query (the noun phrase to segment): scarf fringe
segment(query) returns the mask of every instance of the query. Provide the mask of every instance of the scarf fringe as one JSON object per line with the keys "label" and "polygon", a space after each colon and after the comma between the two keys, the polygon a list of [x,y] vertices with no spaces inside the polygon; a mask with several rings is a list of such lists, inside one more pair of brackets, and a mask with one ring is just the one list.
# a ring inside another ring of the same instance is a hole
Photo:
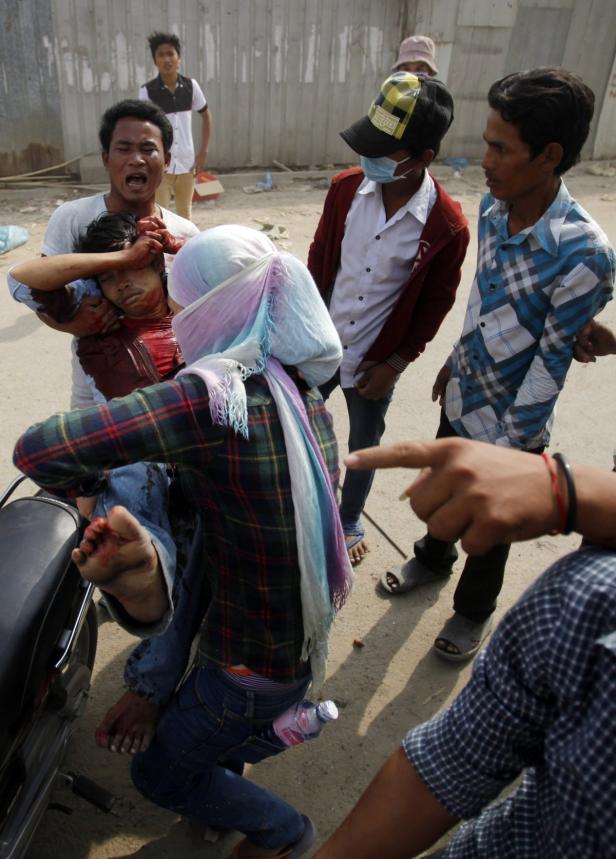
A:
{"label": "scarf fringe", "polygon": [[[181,372],[199,374],[209,388],[211,420],[217,425],[228,427],[245,438],[249,437],[247,401],[244,383],[251,375],[263,374],[269,385],[283,430],[290,472],[297,536],[304,636],[301,658],[310,661],[314,685],[319,688],[325,677],[328,635],[332,622],[352,589],[352,574],[328,469],[309,421],[304,402],[296,386],[272,352],[272,343],[282,343],[282,353],[291,364],[296,351],[308,369],[306,377],[312,385],[324,380],[323,372],[341,352],[338,338],[309,275],[294,258],[274,253],[221,284],[191,311],[185,311],[176,318],[178,339],[183,347],[180,333],[186,332],[187,342],[195,343],[190,354],[199,355]],[[217,307],[229,333],[216,327],[212,313]],[[210,349],[199,353],[200,319],[208,333],[202,340]],[[190,249],[190,242],[184,250],[185,259]],[[232,292],[234,283],[238,288],[237,296]],[[206,242],[199,250],[205,254]]]}

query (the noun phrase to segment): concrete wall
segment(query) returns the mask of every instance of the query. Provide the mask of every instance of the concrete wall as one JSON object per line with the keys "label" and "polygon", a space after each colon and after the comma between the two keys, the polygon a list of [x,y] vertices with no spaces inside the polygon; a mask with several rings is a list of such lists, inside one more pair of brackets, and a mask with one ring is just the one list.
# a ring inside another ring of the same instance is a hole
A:
{"label": "concrete wall", "polygon": [[[155,29],[176,31],[184,45],[183,72],[200,80],[215,119],[209,166],[218,169],[269,165],[274,158],[291,166],[352,162],[353,158],[337,132],[363,114],[392,64],[401,38],[413,32],[429,34],[437,42],[440,73],[455,95],[456,117],[441,154],[480,157],[488,86],[508,71],[550,63],[562,64],[581,74],[597,95],[597,110],[585,156],[616,157],[616,115],[609,85],[616,56],[615,0],[215,0],[5,0],[1,7],[0,50],[0,175],[98,151],[96,129],[102,110],[117,100],[136,95],[139,85],[156,73],[146,46],[146,36]],[[83,164],[98,165],[97,156]]]}
{"label": "concrete wall", "polygon": [[53,51],[54,33],[50,0],[4,0],[0,4],[0,175],[14,175],[56,164],[64,160],[62,127],[60,117],[60,98],[58,77]]}
{"label": "concrete wall", "polygon": [[[543,65],[561,65],[580,74],[596,95],[596,111],[589,139],[584,151],[585,157],[593,157],[597,127],[616,54],[616,2],[612,0],[417,0],[414,22],[415,31],[429,34],[437,43],[438,56],[446,58],[440,69],[454,96],[456,107],[456,120],[445,141],[443,153],[478,158],[484,149],[481,138],[486,109],[486,94],[491,82],[511,72]],[[601,157],[616,157],[616,127],[612,127],[611,140],[602,145]]]}
{"label": "concrete wall", "polygon": [[[105,107],[119,99],[136,96],[140,84],[157,74],[146,45],[146,36],[154,30],[175,31],[183,42],[183,72],[199,81],[208,99],[214,123],[210,163],[219,168],[270,164],[273,158],[292,165],[338,162],[349,156],[336,132],[365,109],[391,61],[406,23],[406,4],[396,0],[220,0],[216,2],[184,2],[140,0],[93,0],[89,5],[67,0],[53,0],[62,95],[62,116],[66,151],[73,155],[92,148],[97,118]],[[195,116],[195,133],[200,121]]]}

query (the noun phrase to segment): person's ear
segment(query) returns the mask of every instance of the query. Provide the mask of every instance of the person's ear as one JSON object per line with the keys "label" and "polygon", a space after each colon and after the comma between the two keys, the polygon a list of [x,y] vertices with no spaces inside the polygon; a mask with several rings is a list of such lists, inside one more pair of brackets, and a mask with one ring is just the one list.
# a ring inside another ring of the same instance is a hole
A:
{"label": "person's ear", "polygon": [[108,165],[109,155],[108,151],[103,151],[102,150],[101,155],[102,162],[106,170],[108,169]]}
{"label": "person's ear", "polygon": [[171,151],[169,151],[165,153],[165,156],[164,160],[165,172],[169,167],[171,159]]}
{"label": "person's ear", "polygon": [[558,167],[562,161],[564,154],[563,146],[559,143],[555,142],[550,142],[546,146],[541,154],[546,171],[547,172],[554,172]]}
{"label": "person's ear", "polygon": [[424,169],[429,167],[435,157],[435,152],[431,149],[426,149],[415,159],[421,164]]}

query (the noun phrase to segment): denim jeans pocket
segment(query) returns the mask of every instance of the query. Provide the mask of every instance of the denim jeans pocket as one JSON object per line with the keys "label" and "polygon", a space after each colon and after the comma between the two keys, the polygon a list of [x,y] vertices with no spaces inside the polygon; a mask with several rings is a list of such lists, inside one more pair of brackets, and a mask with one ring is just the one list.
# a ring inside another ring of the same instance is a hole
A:
{"label": "denim jeans pocket", "polygon": [[194,779],[216,765],[217,759],[225,747],[225,713],[219,714],[199,702],[194,690],[194,679],[190,677],[167,708],[159,725],[154,741],[148,750],[134,756],[132,763],[132,775],[134,783],[141,792],[153,801],[179,813],[184,813],[183,807],[191,790]]}
{"label": "denim jeans pocket", "polygon": [[240,761],[244,763],[255,764],[265,759],[280,754],[288,747],[278,739],[270,725],[260,730],[255,731],[242,742],[227,751],[224,758],[234,761]]}
{"label": "denim jeans pocket", "polygon": [[187,713],[191,711],[202,711],[205,717],[211,720],[221,721],[227,708],[225,702],[224,690],[214,672],[207,669],[193,668],[177,691],[175,698],[177,709],[182,713]]}

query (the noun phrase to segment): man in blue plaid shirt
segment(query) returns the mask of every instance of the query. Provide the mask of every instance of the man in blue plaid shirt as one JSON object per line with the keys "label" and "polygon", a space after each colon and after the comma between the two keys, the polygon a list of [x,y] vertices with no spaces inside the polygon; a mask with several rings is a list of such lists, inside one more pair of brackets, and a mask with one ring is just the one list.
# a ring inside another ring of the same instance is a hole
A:
{"label": "man in blue plaid shirt", "polygon": [[[447,709],[410,731],[367,789],[352,812],[314,859],[406,859],[420,855],[460,820],[465,820],[444,850],[431,856],[447,859],[595,859],[616,856],[616,734],[614,730],[616,682],[616,474],[574,464],[571,470],[577,490],[576,530],[586,537],[585,547],[564,557],[547,570],[504,617],[486,650],[478,656],[470,682]],[[558,528],[562,518],[542,458],[510,449],[452,438],[364,450],[347,457],[347,468],[405,467],[427,469],[408,491],[414,511],[445,539],[461,538],[465,551],[484,551],[496,542],[537,538]],[[559,468],[559,490],[568,509],[573,502]],[[519,787],[495,804],[489,804],[521,774]]]}
{"label": "man in blue plaid shirt", "polygon": [[[603,231],[569,194],[561,176],[577,162],[593,116],[594,95],[581,79],[563,69],[547,67],[510,75],[492,85],[488,97],[490,107],[484,137],[487,149],[482,163],[489,191],[480,206],[478,260],[462,334],[436,380],[432,396],[443,405],[437,437],[456,436],[539,453],[548,445],[555,406],[572,360],[576,332],[591,320],[612,297],[616,266],[615,255]],[[435,652],[444,659],[458,661],[473,657],[490,631],[498,595],[501,589],[510,546],[500,543],[484,555],[468,556],[454,595],[454,612],[435,640]],[[414,556],[398,570],[386,572],[381,580],[385,590],[397,595],[450,575],[458,554],[454,543],[437,540],[428,533],[414,545]]]}

